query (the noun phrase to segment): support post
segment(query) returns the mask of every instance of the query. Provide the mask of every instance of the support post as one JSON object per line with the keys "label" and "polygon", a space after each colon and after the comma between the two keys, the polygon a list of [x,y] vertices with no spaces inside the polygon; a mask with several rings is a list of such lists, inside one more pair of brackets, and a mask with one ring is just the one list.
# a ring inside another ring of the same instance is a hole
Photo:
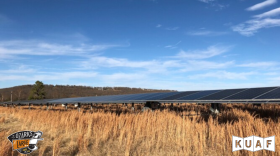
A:
{"label": "support post", "polygon": [[46,110],[49,110],[49,103],[46,103]]}
{"label": "support post", "polygon": [[20,102],[18,105],[18,109],[20,109],[20,104],[21,106]]}
{"label": "support post", "polygon": [[67,106],[68,104],[67,103],[63,105],[65,105],[65,109],[67,112]]}
{"label": "support post", "polygon": [[132,111],[134,111],[134,103],[132,103]]}
{"label": "support post", "polygon": [[211,103],[210,111],[215,114],[219,114],[221,111],[221,104],[219,103]]}
{"label": "support post", "polygon": [[41,111],[42,110],[42,106],[43,106],[41,102],[40,107]]}
{"label": "support post", "polygon": [[90,107],[91,105],[91,112],[93,109],[93,104],[91,102]]}
{"label": "support post", "polygon": [[196,103],[196,113],[198,117],[198,103]]}
{"label": "support post", "polygon": [[78,107],[78,112],[80,112],[80,110],[81,104],[79,103],[77,103]]}
{"label": "support post", "polygon": [[29,111],[31,109],[31,105],[32,104],[28,103],[29,107]]}
{"label": "support post", "polygon": [[171,108],[173,111],[173,107],[174,107],[172,102],[171,104]]}
{"label": "support post", "polygon": [[125,107],[128,108],[127,103],[125,103]]}

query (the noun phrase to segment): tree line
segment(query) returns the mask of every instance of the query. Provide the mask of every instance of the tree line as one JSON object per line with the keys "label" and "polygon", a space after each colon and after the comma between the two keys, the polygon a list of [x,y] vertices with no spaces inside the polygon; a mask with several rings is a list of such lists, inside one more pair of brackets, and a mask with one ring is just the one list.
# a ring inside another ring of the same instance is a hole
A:
{"label": "tree line", "polygon": [[166,92],[175,91],[173,90],[165,90],[149,89],[141,88],[119,87],[97,87],[70,85],[52,85],[44,84],[40,81],[36,81],[34,85],[24,85],[7,88],[0,89],[0,101],[3,102],[7,101],[11,101],[11,91],[12,93],[12,100],[14,101],[34,99],[52,99],[63,98],[80,97],[93,96],[114,95],[128,94],[145,93],[162,92]]}

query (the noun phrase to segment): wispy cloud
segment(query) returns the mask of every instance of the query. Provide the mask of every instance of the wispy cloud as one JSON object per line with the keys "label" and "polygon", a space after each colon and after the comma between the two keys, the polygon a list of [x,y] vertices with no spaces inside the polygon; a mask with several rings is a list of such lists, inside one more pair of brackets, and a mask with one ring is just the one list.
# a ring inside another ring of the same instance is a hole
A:
{"label": "wispy cloud", "polygon": [[256,4],[246,9],[249,11],[253,11],[258,10],[263,8],[274,4],[277,3],[277,0],[266,0],[266,1]]}
{"label": "wispy cloud", "polygon": [[207,3],[215,1],[216,0],[198,0],[201,2]]}
{"label": "wispy cloud", "polygon": [[176,49],[177,47],[181,42],[180,40],[178,43],[177,41],[177,43],[173,45],[169,45],[165,46],[165,48],[172,49]]}
{"label": "wispy cloud", "polygon": [[[154,61],[131,61],[127,59],[123,58],[113,58],[102,56],[93,56],[88,60],[80,63],[85,67],[90,68],[99,66],[108,67],[121,67],[138,68],[147,68],[158,62]],[[94,62],[94,64],[91,63]]]}
{"label": "wispy cloud", "polygon": [[16,68],[5,70],[0,70],[0,73],[9,74],[16,74],[21,73],[19,74],[26,73],[32,73],[36,72],[36,69],[31,68],[25,65],[21,65],[23,64],[19,65],[19,63]]}
{"label": "wispy cloud", "polygon": [[167,27],[166,30],[175,31],[173,30],[178,30],[180,28],[178,27]]}
{"label": "wispy cloud", "polygon": [[233,66],[235,62],[234,61],[220,62],[204,61],[198,60],[200,61],[196,60],[188,60],[190,61],[186,61],[183,65],[182,69],[178,70],[182,72],[197,71],[202,70],[219,69],[223,69]]}
{"label": "wispy cloud", "polygon": [[257,33],[259,29],[275,27],[279,27],[280,25],[280,19],[276,19],[266,18],[264,19],[255,19],[247,21],[246,22],[232,27],[232,30],[237,32],[241,34],[241,35],[248,36],[252,36],[256,33]]}
{"label": "wispy cloud", "polygon": [[249,63],[237,65],[237,66],[242,67],[259,68],[265,68],[274,67],[279,65],[279,63],[275,62],[255,62],[253,63]]}
{"label": "wispy cloud", "polygon": [[[197,0],[204,3],[205,3],[210,7],[215,9],[215,11],[219,11],[225,9],[223,8],[229,7],[229,4],[222,4],[218,2],[220,1],[214,0]],[[206,8],[208,8],[207,6]]]}
{"label": "wispy cloud", "polygon": [[224,53],[230,50],[231,47],[219,46],[211,46],[209,47],[205,50],[199,50],[189,51],[185,51],[181,50],[175,57],[176,58],[193,59],[204,59],[213,57]]}
{"label": "wispy cloud", "polygon": [[264,18],[269,17],[276,16],[280,14],[280,7],[275,9],[274,9],[264,13],[257,15],[253,16],[255,17],[258,18]]}
{"label": "wispy cloud", "polygon": [[82,72],[77,71],[73,72],[49,72],[45,74],[35,73],[27,75],[20,75],[13,73],[15,74],[9,75],[4,75],[0,74],[0,81],[13,81],[17,80],[22,81],[27,81],[29,82],[39,80],[45,81],[52,80],[67,80],[77,78],[83,78],[81,79],[88,78],[92,78],[97,76],[97,73],[95,72]]}
{"label": "wispy cloud", "polygon": [[215,72],[209,72],[207,73],[194,75],[189,77],[189,78],[194,79],[199,79],[210,78],[227,79],[232,79],[236,80],[240,79],[243,80],[248,78],[248,76],[254,75],[258,73],[254,72],[235,72],[221,71],[217,71]]}
{"label": "wispy cloud", "polygon": [[204,30],[202,31],[190,31],[187,33],[188,35],[197,36],[219,36],[228,34],[228,32],[224,32],[214,31],[210,31]]}
{"label": "wispy cloud", "polygon": [[72,45],[56,44],[40,41],[33,40],[29,41],[17,40],[15,41],[0,41],[0,59],[2,59],[13,58],[14,56],[29,55],[46,55],[50,56],[61,55],[75,55],[90,54],[90,53],[108,49],[111,48],[125,46],[127,45],[107,44],[103,44],[98,45],[86,44]]}
{"label": "wispy cloud", "polygon": [[161,24],[157,24],[156,27],[157,28],[159,28],[163,26]]}

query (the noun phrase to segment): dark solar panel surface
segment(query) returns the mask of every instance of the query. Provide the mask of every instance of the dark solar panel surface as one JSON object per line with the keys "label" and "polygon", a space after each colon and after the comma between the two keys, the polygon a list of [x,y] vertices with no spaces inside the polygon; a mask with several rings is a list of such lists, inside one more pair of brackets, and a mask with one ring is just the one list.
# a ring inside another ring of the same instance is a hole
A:
{"label": "dark solar panel surface", "polygon": [[133,100],[139,98],[145,97],[150,95],[159,94],[157,93],[147,93],[143,94],[134,94],[127,96],[126,96],[119,98],[113,99],[116,100],[120,100],[118,101],[125,100]]}
{"label": "dark solar panel surface", "polygon": [[161,93],[155,93],[147,95],[146,96],[133,99],[134,100],[147,100],[145,99],[153,97],[163,94]]}
{"label": "dark solar panel surface", "polygon": [[280,97],[280,88],[278,88],[274,90],[267,93],[256,98],[257,99],[279,99]]}
{"label": "dark solar panel surface", "polygon": [[147,100],[160,100],[165,97],[171,96],[179,93],[177,92],[170,92],[166,93],[163,93],[163,94],[148,98],[145,99]]}
{"label": "dark solar panel surface", "polygon": [[160,99],[163,100],[172,100],[177,99],[181,97],[183,97],[187,95],[193,94],[199,92],[197,91],[188,91],[184,92],[177,92],[179,93],[165,98]]}
{"label": "dark solar panel surface", "polygon": [[187,96],[176,99],[177,100],[195,100],[211,94],[221,91],[222,90],[207,90],[209,91],[204,91],[198,92],[194,94],[188,95]]}
{"label": "dark solar panel surface", "polygon": [[224,99],[252,99],[271,90],[277,88],[275,87],[267,87],[265,88],[254,88],[248,89],[244,91],[234,95],[230,96]]}
{"label": "dark solar panel surface", "polygon": [[206,96],[202,98],[199,99],[201,100],[219,100],[225,98],[229,96],[245,90],[246,89],[230,89],[226,90],[223,90],[219,92]]}

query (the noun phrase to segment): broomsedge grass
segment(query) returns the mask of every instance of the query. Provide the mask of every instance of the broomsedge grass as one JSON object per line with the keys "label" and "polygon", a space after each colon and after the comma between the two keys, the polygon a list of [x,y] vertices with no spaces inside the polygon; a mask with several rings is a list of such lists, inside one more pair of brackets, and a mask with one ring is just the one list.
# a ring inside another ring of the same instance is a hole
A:
{"label": "broomsedge grass", "polygon": [[[75,110],[63,111],[49,111],[37,109],[20,109],[0,107],[0,155],[20,155],[16,151],[12,151],[12,147],[7,138],[11,133],[24,130],[38,131],[42,131],[44,140],[38,142],[38,149],[29,155],[76,155],[80,156],[87,155],[101,155],[124,156],[169,155],[206,155],[210,156],[233,155],[239,156],[248,155],[252,156],[263,155],[280,155],[279,149],[280,145],[279,138],[280,140],[279,106],[274,106],[263,108],[260,112],[251,106],[231,105],[227,105],[225,110],[219,116],[197,116],[185,117],[179,116],[176,112],[164,110],[160,111],[137,113],[123,113],[119,114],[101,111],[92,113],[88,112],[82,113]],[[232,135],[241,137],[245,137],[254,135],[262,137],[275,136],[276,144],[276,152],[263,150],[255,152],[244,151],[246,150],[232,152]],[[190,105],[185,104],[183,110],[180,114],[184,114],[195,113],[195,109]],[[266,116],[267,112],[274,117],[264,119],[260,116]],[[207,106],[201,106],[200,111],[207,110]]]}

